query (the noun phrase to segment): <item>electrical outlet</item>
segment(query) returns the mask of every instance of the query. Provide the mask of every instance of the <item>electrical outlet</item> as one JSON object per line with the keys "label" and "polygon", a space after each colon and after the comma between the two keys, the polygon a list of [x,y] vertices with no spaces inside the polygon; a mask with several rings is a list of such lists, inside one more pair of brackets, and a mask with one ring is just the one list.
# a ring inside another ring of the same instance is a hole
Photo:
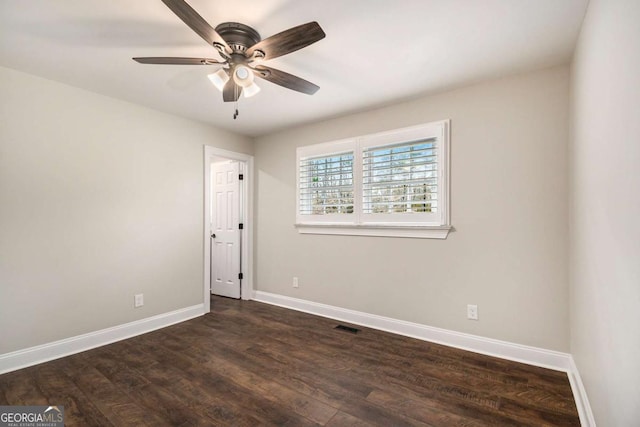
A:
{"label": "electrical outlet", "polygon": [[479,306],[470,304],[468,305],[467,306],[467,318],[471,320],[478,320],[478,307]]}
{"label": "electrical outlet", "polygon": [[134,295],[134,308],[138,308],[143,306],[144,304],[144,295],[142,294],[138,294]]}
{"label": "electrical outlet", "polygon": [[299,282],[298,277],[293,277],[293,288],[298,288],[299,286]]}

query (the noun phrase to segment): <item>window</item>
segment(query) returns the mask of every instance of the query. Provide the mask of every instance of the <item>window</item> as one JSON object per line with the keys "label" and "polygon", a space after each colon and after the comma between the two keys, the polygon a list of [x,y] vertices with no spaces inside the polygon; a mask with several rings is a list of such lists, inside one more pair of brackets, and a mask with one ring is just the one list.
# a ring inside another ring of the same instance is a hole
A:
{"label": "window", "polygon": [[297,229],[302,233],[438,238],[445,238],[450,230],[448,206],[449,202],[448,183],[449,121],[442,121],[433,123],[345,140],[300,147],[297,152]]}
{"label": "window", "polygon": [[300,164],[299,183],[300,215],[309,215],[352,214],[354,205],[353,169],[353,152],[313,157],[303,159]]}

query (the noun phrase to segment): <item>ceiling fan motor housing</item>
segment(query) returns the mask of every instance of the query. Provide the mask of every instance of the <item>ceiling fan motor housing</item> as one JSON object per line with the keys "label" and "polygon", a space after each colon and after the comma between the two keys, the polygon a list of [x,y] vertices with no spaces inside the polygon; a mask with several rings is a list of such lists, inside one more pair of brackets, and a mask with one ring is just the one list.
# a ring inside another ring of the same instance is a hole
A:
{"label": "ceiling fan motor housing", "polygon": [[250,47],[262,40],[258,32],[249,26],[235,22],[226,22],[218,25],[215,30],[227,43],[232,50],[234,54],[239,54],[244,55],[244,52]]}

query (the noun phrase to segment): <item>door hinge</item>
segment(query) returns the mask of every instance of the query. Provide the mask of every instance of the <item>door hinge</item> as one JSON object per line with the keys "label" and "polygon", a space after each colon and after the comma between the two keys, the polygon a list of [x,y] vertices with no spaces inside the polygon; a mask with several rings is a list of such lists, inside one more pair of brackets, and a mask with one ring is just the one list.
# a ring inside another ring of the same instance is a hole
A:
{"label": "door hinge", "polygon": [[243,174],[239,174],[239,180],[243,180],[244,179],[244,175]]}
{"label": "door hinge", "polygon": [[239,229],[242,230],[243,228],[243,223],[240,223],[239,225]]}
{"label": "door hinge", "polygon": [[241,281],[243,278],[243,273],[239,273],[238,277]]}

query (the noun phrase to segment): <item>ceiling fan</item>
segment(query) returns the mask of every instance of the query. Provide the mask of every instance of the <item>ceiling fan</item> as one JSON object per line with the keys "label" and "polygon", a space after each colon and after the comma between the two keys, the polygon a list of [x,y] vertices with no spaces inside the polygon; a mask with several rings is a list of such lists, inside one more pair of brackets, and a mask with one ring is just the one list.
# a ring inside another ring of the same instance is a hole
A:
{"label": "ceiling fan", "polygon": [[[263,65],[262,62],[299,50],[324,38],[325,33],[317,22],[311,22],[294,27],[262,40],[258,32],[249,26],[234,22],[221,23],[214,29],[190,6],[183,0],[162,0],[178,17],[209,44],[215,48],[223,60],[207,58],[161,57],[137,57],[132,60],[145,64],[208,65],[221,64],[222,68],[208,76],[211,81],[222,92],[224,102],[235,102],[244,91],[245,97],[254,96],[261,89],[253,82],[255,76],[292,90],[311,95],[318,90],[319,86],[294,75]],[[236,109],[234,120],[238,114]]]}

